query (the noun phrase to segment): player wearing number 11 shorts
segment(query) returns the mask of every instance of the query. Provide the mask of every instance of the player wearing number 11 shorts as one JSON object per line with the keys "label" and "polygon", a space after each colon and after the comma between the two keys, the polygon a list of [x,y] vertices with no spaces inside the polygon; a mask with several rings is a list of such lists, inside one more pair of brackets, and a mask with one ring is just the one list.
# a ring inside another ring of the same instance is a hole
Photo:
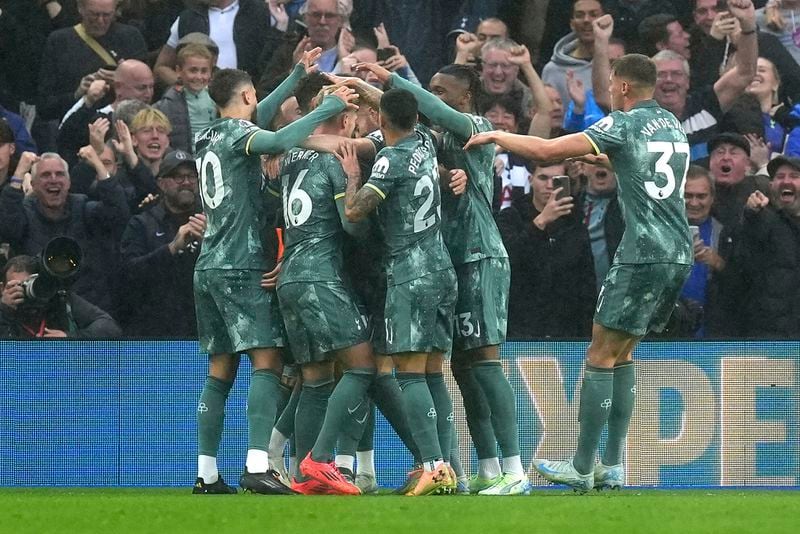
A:
{"label": "player wearing number 11 shorts", "polygon": [[[632,353],[639,340],[649,331],[661,331],[665,327],[693,262],[692,242],[685,213],[683,193],[689,160],[689,147],[685,133],[676,117],[652,100],[656,78],[656,65],[646,56],[631,54],[621,58],[612,65],[609,90],[614,111],[584,132],[550,140],[497,132],[477,134],[466,147],[494,142],[511,151],[538,161],[549,161],[586,156],[594,162],[610,162],[618,178],[618,196],[625,224],[623,238],[599,294],[581,391],[579,413],[580,430],[577,449],[573,459],[564,461],[534,460],[534,467],[546,479],[571,486],[580,491],[587,491],[593,487],[618,487],[624,484],[623,451],[636,391]],[[608,424],[608,441],[600,463],[594,464],[602,429]]]}

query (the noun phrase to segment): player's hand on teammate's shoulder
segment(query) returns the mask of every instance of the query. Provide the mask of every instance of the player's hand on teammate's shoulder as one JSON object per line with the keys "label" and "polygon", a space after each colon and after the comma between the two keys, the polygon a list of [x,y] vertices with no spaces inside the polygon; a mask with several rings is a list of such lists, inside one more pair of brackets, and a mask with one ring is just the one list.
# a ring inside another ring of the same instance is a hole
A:
{"label": "player's hand on teammate's shoulder", "polygon": [[464,146],[464,150],[467,150],[477,146],[483,145],[495,142],[495,137],[496,131],[491,131],[487,132],[483,132],[473,135],[467,142]]}
{"label": "player's hand on teammate's shoulder", "polygon": [[345,173],[349,178],[356,179],[360,178],[360,168],[357,155],[357,151],[354,143],[350,141],[345,141],[341,143],[338,151],[334,152],[335,157],[339,160]]}
{"label": "player's hand on teammate's shoulder", "polygon": [[613,166],[610,161],[606,154],[601,154],[597,155],[593,154],[588,154],[574,158],[570,158],[571,161],[576,161],[590,164],[603,167],[613,171]]}
{"label": "player's hand on teammate's shoulder", "polygon": [[283,154],[271,155],[265,154],[261,156],[262,170],[267,178],[271,181],[278,180],[280,173],[280,169],[283,157]]}

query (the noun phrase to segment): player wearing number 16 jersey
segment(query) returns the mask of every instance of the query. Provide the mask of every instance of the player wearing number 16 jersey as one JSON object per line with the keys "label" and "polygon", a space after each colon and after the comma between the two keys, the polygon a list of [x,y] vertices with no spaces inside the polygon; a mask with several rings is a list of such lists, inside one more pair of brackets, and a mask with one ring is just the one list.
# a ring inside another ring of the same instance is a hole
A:
{"label": "player wearing number 16 jersey", "polygon": [[244,489],[260,493],[291,493],[268,468],[267,445],[276,413],[282,364],[280,350],[284,343],[282,326],[274,296],[260,287],[261,276],[269,267],[262,240],[268,223],[262,192],[264,185],[258,155],[280,153],[299,143],[320,123],[345,109],[352,90],[346,89],[329,97],[312,113],[275,133],[258,128],[248,120],[258,111],[259,121],[269,121],[262,109],[279,109],[268,99],[258,104],[251,79],[244,71],[224,68],[216,73],[209,86],[210,95],[220,109],[220,118],[195,136],[201,195],[207,220],[202,251],[195,266],[194,286],[199,338],[202,349],[209,354],[209,373],[198,406],[198,476],[193,492],[198,493],[236,493],[219,478],[216,459],[221,437],[225,403],[238,367],[238,353],[247,352],[251,359],[253,370],[248,397],[248,451],[245,471],[239,482]]}
{"label": "player wearing number 16 jersey", "polygon": [[[689,147],[685,133],[676,117],[652,100],[656,78],[656,67],[648,57],[632,53],[617,60],[612,67],[609,89],[614,112],[584,132],[550,140],[493,132],[476,136],[466,146],[495,142],[516,153],[541,161],[606,154],[617,175],[619,200],[625,224],[625,231],[611,268],[603,283],[598,299],[591,343],[588,349],[579,410],[580,431],[577,450],[572,461],[534,460],[535,468],[547,479],[585,491],[594,487],[620,487],[624,482],[623,451],[636,391],[632,353],[639,340],[649,331],[661,331],[666,324],[693,262],[692,243],[685,212],[683,193],[689,160]],[[595,457],[601,433],[608,423],[608,442],[600,463],[595,466]]]}

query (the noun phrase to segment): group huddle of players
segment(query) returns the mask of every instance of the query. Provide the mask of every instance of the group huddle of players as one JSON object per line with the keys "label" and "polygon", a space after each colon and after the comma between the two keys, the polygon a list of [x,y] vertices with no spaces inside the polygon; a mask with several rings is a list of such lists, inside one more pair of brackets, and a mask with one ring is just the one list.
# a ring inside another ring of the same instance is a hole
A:
{"label": "group huddle of players", "polygon": [[[245,471],[239,481],[243,490],[263,493],[356,494],[377,489],[373,474],[354,480],[352,460],[336,466],[333,458],[352,458],[374,404],[382,410],[417,462],[401,492],[410,496],[456,491],[458,461],[450,456],[455,437],[452,403],[443,376],[443,360],[450,353],[482,468],[468,486],[462,474],[461,491],[492,495],[528,494],[530,486],[520,458],[514,393],[502,370],[498,347],[505,339],[510,272],[508,258],[492,214],[494,145],[465,152],[462,147],[475,133],[492,129],[487,119],[471,114],[479,80],[472,68],[454,65],[443,68],[430,82],[437,97],[376,65],[362,65],[384,84],[385,94],[358,78],[340,79],[311,73],[318,50],[307,52],[288,78],[267,98],[257,103],[251,81],[243,72],[227,68],[215,74],[208,91],[221,110],[221,118],[196,136],[196,155],[207,226],[194,277],[200,344],[209,355],[209,373],[198,407],[199,458],[195,493],[236,493],[219,475],[216,464],[226,398],[235,375],[239,353],[248,352],[254,367],[248,399],[249,444]],[[293,438],[299,465],[292,477],[285,474],[282,455],[270,458],[268,445],[273,424],[280,416],[294,418]],[[264,129],[300,81],[306,94],[319,92],[313,111],[274,133]],[[264,198],[270,193],[281,199],[285,253],[277,268],[269,263],[263,238],[271,226],[273,209]],[[288,363],[299,366],[301,379],[288,403],[281,391],[281,368]],[[262,192],[261,155],[280,155],[280,169]],[[419,113],[444,130],[438,134],[418,121]]]}

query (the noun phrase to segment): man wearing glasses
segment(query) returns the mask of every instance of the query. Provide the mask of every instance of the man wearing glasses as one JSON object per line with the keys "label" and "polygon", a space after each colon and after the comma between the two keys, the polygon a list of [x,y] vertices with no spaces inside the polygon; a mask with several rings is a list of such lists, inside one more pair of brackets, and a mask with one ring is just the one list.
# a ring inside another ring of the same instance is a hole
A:
{"label": "man wearing glasses", "polygon": [[197,338],[192,278],[205,226],[205,217],[198,203],[198,176],[194,159],[189,153],[177,150],[166,155],[160,167],[157,182],[160,192],[160,199],[156,205],[131,219],[123,235],[121,246],[127,287],[128,307],[124,323],[125,336],[134,337]]}

